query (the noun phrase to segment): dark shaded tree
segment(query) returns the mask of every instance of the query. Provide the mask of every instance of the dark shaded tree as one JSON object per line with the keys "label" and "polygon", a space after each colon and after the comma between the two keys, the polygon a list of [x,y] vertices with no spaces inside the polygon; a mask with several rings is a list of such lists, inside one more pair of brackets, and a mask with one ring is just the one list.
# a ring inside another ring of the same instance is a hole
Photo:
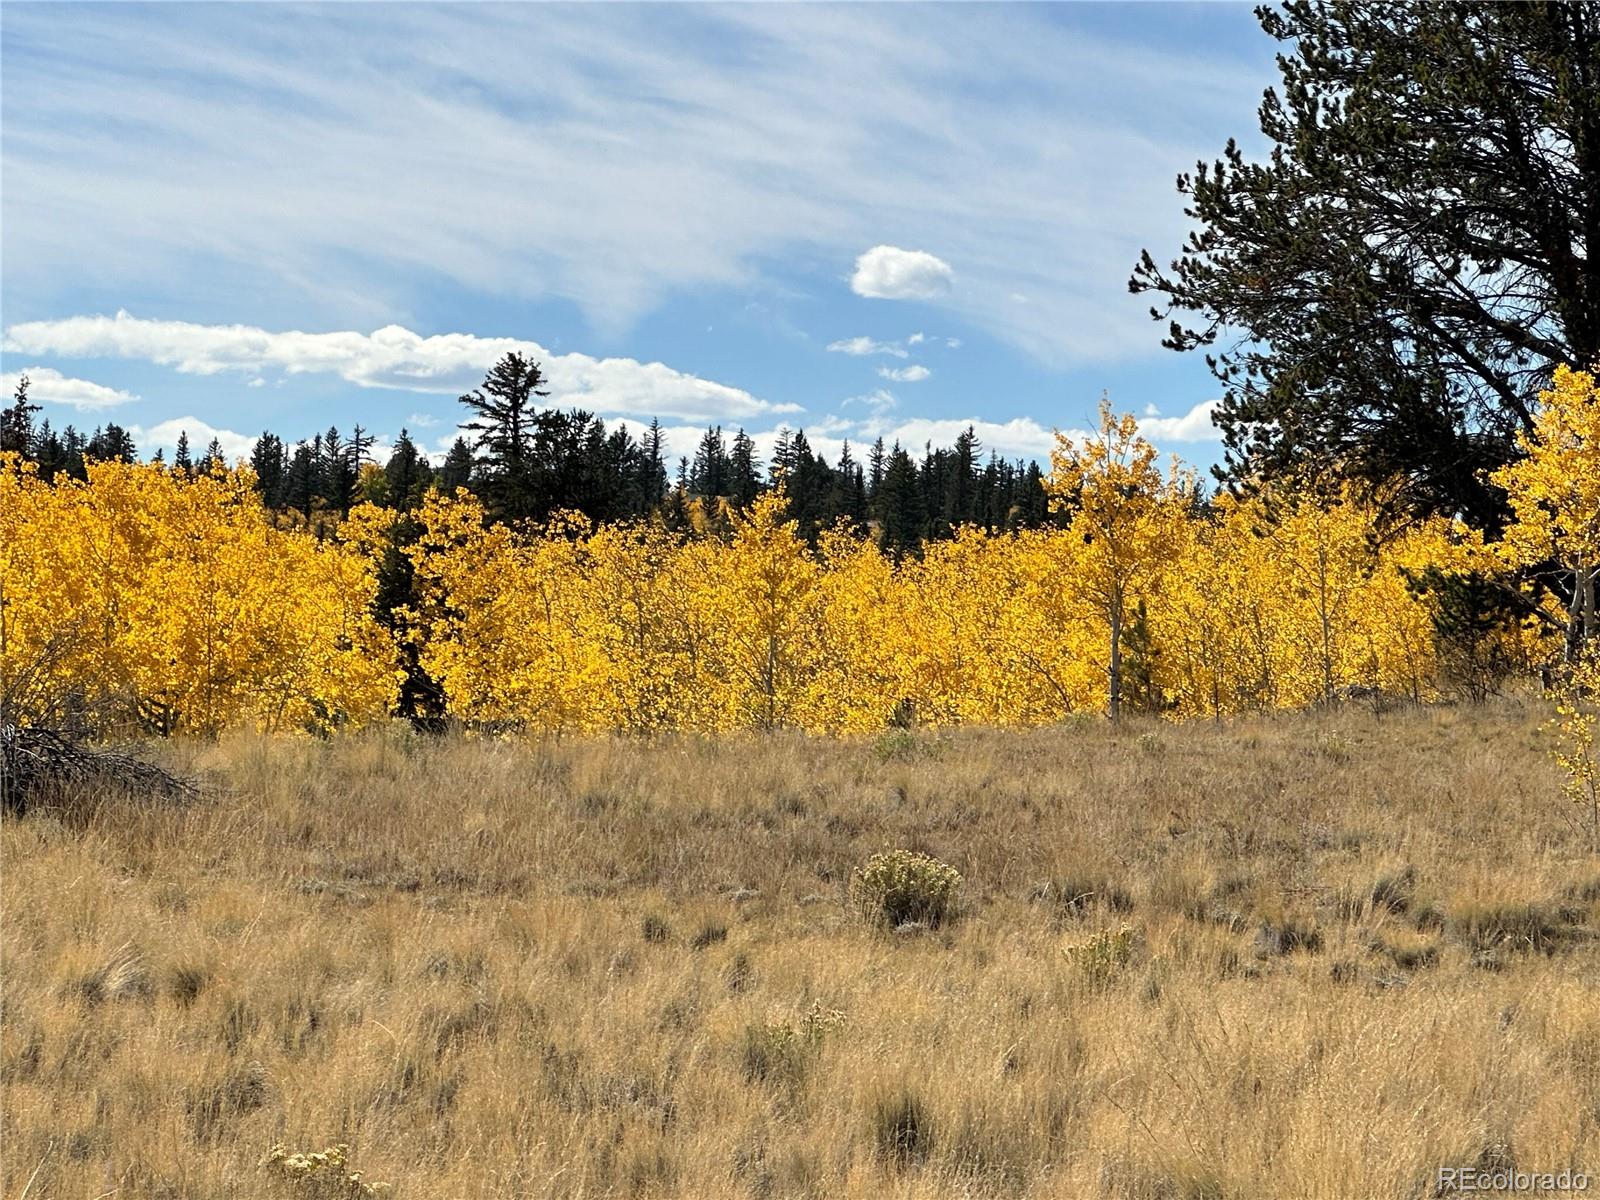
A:
{"label": "dark shaded tree", "polygon": [[[538,429],[538,400],[548,395],[540,365],[517,352],[509,352],[493,366],[481,387],[459,398],[473,416],[461,426],[477,435],[474,442],[479,491],[495,516],[505,520],[525,519],[535,514],[537,505],[532,466]],[[558,431],[545,430],[547,438]]]}
{"label": "dark shaded tree", "polygon": [[1514,435],[1530,427],[1532,399],[1558,362],[1589,364],[1600,355],[1600,4],[1373,3],[1368,0],[1293,0],[1279,9],[1257,9],[1262,29],[1281,44],[1281,87],[1268,92],[1258,112],[1269,153],[1257,162],[1230,140],[1221,159],[1177,180],[1196,228],[1166,268],[1145,252],[1129,287],[1161,298],[1151,315],[1170,323],[1165,345],[1180,351],[1204,350],[1224,393],[1216,418],[1225,438],[1224,479],[1341,476],[1367,482],[1399,477],[1408,484],[1401,501],[1420,510],[1458,513],[1491,532],[1503,521],[1503,500],[1483,474],[1514,454]]}
{"label": "dark shaded tree", "polygon": [[470,487],[472,480],[474,457],[472,447],[464,437],[458,436],[447,453],[438,473],[438,484],[446,493],[453,493],[456,489]]}
{"label": "dark shaded tree", "polygon": [[926,510],[917,468],[903,448],[896,442],[890,452],[878,498],[880,528],[879,543],[882,549],[897,559],[918,550],[924,537],[926,521]]}
{"label": "dark shaded tree", "polygon": [[176,445],[173,466],[174,472],[191,477],[194,473],[194,464],[186,430],[181,430]]}
{"label": "dark shaded tree", "polygon": [[30,385],[29,377],[25,373],[19,377],[10,405],[0,412],[0,452],[12,452],[29,458],[34,450],[33,415],[42,410],[39,405],[30,401],[28,394]]}

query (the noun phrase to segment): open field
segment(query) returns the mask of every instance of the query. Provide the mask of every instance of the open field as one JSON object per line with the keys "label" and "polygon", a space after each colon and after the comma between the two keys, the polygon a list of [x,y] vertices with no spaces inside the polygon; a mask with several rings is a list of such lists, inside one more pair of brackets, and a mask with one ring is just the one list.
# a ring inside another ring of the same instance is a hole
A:
{"label": "open field", "polygon": [[[38,813],[4,823],[4,1197],[258,1197],[320,1194],[258,1165],[273,1143],[304,1152],[347,1142],[351,1165],[405,1197],[1048,1196],[1151,1200],[1423,1197],[1440,1166],[1600,1167],[1600,866],[1561,807],[1533,710],[1510,702],[1486,709],[1334,713],[1215,725],[1084,724],[1028,733],[897,734],[850,742],[782,736],[700,741],[433,742],[392,730],[328,742],[244,737],[164,747],[169,760],[224,782],[232,794],[183,812],[111,804],[90,815]],[[892,931],[869,924],[847,899],[852,870],[889,846],[925,850],[964,876],[960,919],[937,929]],[[1127,925],[1130,936],[1072,958],[1065,949]]]}

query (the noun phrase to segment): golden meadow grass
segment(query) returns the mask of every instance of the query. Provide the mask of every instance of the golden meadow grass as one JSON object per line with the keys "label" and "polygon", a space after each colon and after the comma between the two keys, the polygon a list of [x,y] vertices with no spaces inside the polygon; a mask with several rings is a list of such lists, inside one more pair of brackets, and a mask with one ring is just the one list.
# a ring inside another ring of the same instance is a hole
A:
{"label": "golden meadow grass", "polygon": [[[90,814],[37,812],[4,824],[3,1196],[262,1197],[333,1194],[260,1165],[274,1143],[292,1154],[348,1144],[348,1166],[404,1197],[1101,1197],[1130,1200],[1422,1197],[1445,1165],[1600,1168],[1600,868],[1562,802],[1532,706],[1338,713],[1191,726],[1086,723],[1036,732],[901,733],[864,741],[775,736],[711,740],[431,741],[390,729],[328,742],[243,736],[167,747],[171,763],[204,772],[228,794],[185,811],[111,803]],[[932,854],[963,876],[957,920],[898,932],[862,918],[850,877],[874,853],[896,847]]]}

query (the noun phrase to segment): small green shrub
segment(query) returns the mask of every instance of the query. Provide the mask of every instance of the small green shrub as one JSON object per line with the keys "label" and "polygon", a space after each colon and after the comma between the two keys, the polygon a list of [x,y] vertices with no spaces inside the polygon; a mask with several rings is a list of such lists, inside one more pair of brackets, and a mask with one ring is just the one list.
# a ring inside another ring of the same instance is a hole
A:
{"label": "small green shrub", "polygon": [[843,1027],[847,1019],[844,1013],[823,1007],[817,1000],[810,1010],[795,1021],[769,1021],[747,1025],[742,1051],[742,1061],[745,1075],[752,1080],[798,1082],[803,1075],[813,1055],[829,1034]]}
{"label": "small green shrub", "polygon": [[868,920],[893,926],[916,922],[932,928],[948,922],[956,916],[956,896],[963,882],[959,873],[951,866],[927,855],[904,850],[894,850],[873,855],[854,875],[851,882],[851,897]]}

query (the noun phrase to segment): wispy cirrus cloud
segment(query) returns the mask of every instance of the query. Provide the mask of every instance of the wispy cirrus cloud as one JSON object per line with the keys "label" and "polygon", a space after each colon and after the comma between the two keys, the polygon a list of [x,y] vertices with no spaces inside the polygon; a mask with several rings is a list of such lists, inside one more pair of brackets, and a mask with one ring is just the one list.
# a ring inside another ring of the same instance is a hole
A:
{"label": "wispy cirrus cloud", "polygon": [[5,192],[7,297],[25,296],[29,314],[76,309],[71,298],[87,276],[103,294],[171,279],[170,305],[207,278],[218,296],[271,295],[275,309],[338,325],[360,310],[379,324],[410,312],[443,282],[478,295],[568,301],[613,335],[685,289],[745,288],[782,262],[834,280],[853,275],[865,296],[918,296],[1047,362],[1075,364],[1157,352],[1143,304],[1121,287],[1141,247],[1176,242],[1185,225],[1170,183],[1175,168],[1216,151],[1215,124],[1251,110],[1267,71],[1131,41],[1035,6],[389,6],[380,22],[361,9],[240,7],[5,5],[5,173],[28,184]]}
{"label": "wispy cirrus cloud", "polygon": [[660,363],[644,363],[628,358],[598,358],[578,353],[555,354],[535,342],[458,333],[425,336],[393,324],[370,332],[275,332],[251,326],[148,320],[120,311],[114,317],[99,315],[20,323],[5,330],[4,346],[8,351],[82,359],[104,358],[141,360],[193,375],[279,370],[289,375],[332,374],[360,387],[456,396],[480,384],[487,369],[507,352],[519,352],[541,361],[547,376],[551,404],[582,406],[604,414],[628,413],[696,421],[743,420],[800,412],[799,405],[768,403],[741,389],[680,372]]}
{"label": "wispy cirrus cloud", "polygon": [[853,338],[836,340],[826,347],[828,352],[860,357],[878,355],[884,355],[902,358],[908,357],[908,351],[897,343],[879,341],[866,336],[858,336]]}
{"label": "wispy cirrus cloud", "polygon": [[880,367],[877,372],[880,377],[894,382],[907,383],[914,383],[924,381],[931,377],[932,373],[930,369],[920,364],[913,364],[900,368]]}

